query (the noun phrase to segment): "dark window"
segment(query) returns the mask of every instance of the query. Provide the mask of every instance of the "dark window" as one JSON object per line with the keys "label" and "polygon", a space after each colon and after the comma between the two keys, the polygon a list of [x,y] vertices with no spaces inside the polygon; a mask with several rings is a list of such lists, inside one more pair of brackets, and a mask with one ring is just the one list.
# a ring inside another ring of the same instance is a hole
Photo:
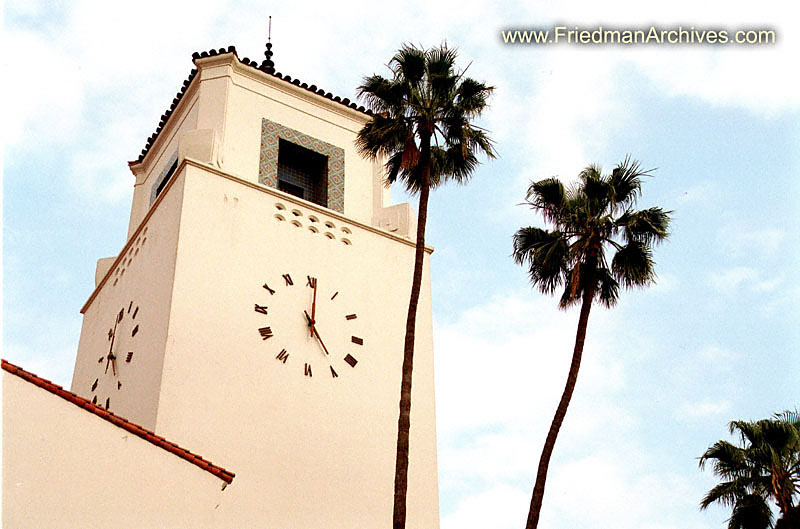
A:
{"label": "dark window", "polygon": [[174,173],[177,167],[177,158],[170,167],[166,174],[158,185],[155,194],[156,198],[158,196],[169,181],[171,177]]}
{"label": "dark window", "polygon": [[318,204],[327,207],[327,157],[323,155],[285,140],[281,139],[279,143],[278,164],[278,189],[304,199]]}

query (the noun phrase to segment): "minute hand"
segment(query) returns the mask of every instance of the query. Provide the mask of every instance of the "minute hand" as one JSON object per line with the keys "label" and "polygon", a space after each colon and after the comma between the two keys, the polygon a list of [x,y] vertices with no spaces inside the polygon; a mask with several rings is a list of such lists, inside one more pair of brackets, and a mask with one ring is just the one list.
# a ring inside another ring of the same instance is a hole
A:
{"label": "minute hand", "polygon": [[326,355],[329,355],[329,352],[317,330],[316,326],[313,325],[313,321],[306,311],[303,311],[312,329],[314,335],[318,340],[324,351]]}

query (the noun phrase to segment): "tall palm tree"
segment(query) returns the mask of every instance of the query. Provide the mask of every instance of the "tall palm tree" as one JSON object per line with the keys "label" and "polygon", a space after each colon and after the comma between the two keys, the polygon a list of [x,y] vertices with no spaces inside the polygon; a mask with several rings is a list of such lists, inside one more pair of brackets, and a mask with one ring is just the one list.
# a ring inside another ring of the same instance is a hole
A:
{"label": "tall palm tree", "polygon": [[[700,458],[700,467],[704,468],[709,461],[713,461],[713,472],[723,480],[706,494],[700,505],[703,510],[715,502],[732,507],[732,514],[728,521],[728,529],[800,528],[800,506],[796,505],[800,497],[800,415],[796,412],[784,412],[773,417],[752,422],[744,421],[734,421],[729,424],[730,434],[738,433],[742,446],[737,446],[727,441],[721,440],[712,445]],[[780,517],[774,526],[770,500],[777,506]]]}
{"label": "tall palm tree", "polygon": [[478,163],[476,154],[482,153],[491,158],[495,156],[492,142],[485,131],[471,122],[483,112],[493,88],[467,77],[455,68],[456,51],[444,45],[426,50],[405,44],[387,64],[393,75],[390,80],[378,75],[366,77],[357,92],[374,114],[373,119],[364,126],[357,136],[357,144],[362,154],[372,159],[386,157],[387,185],[399,180],[412,193],[419,194],[419,205],[414,268],[405,333],[399,413],[394,495],[393,528],[405,528],[412,376],[416,317],[422,277],[427,212],[430,189],[451,180],[461,183],[467,182]]}
{"label": "tall palm tree", "polygon": [[572,359],[565,387],[546,438],[539,462],[526,528],[537,528],[544,492],[548,467],[558,433],[562,424],[576,384],[583,350],[590,310],[594,301],[610,308],[618,299],[620,285],[627,288],[648,286],[655,278],[651,246],[668,238],[669,212],[657,207],[640,210],[633,209],[641,190],[641,179],[651,172],[642,170],[638,162],[628,156],[607,175],[603,175],[599,166],[591,165],[582,170],[577,183],[567,189],[556,177],[531,183],[524,201],[533,209],[541,213],[545,221],[553,225],[553,230],[530,227],[518,229],[513,240],[513,257],[518,264],[527,265],[531,283],[543,293],[550,295],[563,286],[559,307],[565,309],[580,303],[580,312]]}

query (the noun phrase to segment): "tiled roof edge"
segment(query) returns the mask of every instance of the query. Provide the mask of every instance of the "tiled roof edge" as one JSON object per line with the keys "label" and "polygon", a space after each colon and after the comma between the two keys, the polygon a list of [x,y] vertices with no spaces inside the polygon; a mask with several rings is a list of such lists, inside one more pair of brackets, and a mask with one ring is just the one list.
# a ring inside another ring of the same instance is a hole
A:
{"label": "tiled roof edge", "polygon": [[233,481],[235,474],[204,459],[200,456],[193,453],[136,424],[129,421],[71,392],[65,390],[60,386],[33,374],[7,361],[2,358],[2,369],[62,398],[151,443],[209,472],[229,484]]}
{"label": "tiled roof edge", "polygon": [[[314,85],[310,85],[297,79],[293,79],[289,76],[274,71],[274,68],[268,68],[263,62],[260,66],[257,62],[245,57],[239,61],[245,65],[299,87],[369,116],[373,115],[372,111],[351,101],[348,97],[343,99]],[[156,130],[147,140],[145,146],[136,160],[128,163],[134,165],[143,161],[163,128],[185,93],[197,73],[197,69],[193,68],[184,82],[181,89],[176,95],[167,111],[162,115]],[[234,45],[226,48],[201,52],[192,53],[193,62],[201,58],[211,57],[227,53],[232,53],[239,59]]]}

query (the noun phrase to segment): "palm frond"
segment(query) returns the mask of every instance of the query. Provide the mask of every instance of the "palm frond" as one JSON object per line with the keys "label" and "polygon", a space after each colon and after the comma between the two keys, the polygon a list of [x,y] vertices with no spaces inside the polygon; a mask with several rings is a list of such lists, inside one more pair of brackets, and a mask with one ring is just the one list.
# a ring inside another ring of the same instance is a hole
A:
{"label": "palm frond", "polygon": [[709,460],[713,460],[713,470],[715,474],[728,479],[740,474],[747,466],[747,455],[743,449],[723,440],[721,440],[712,445],[701,457],[699,461],[700,468],[703,469]]}
{"label": "palm frond", "polygon": [[609,181],[612,191],[612,197],[613,203],[625,208],[637,198],[641,191],[641,181],[642,177],[649,176],[654,169],[642,170],[640,163],[636,160],[632,159],[630,155],[626,155],[625,159],[613,169]]}
{"label": "palm frond", "polygon": [[576,195],[579,194],[583,195],[589,212],[592,216],[599,216],[603,213],[609,203],[611,197],[609,183],[601,174],[599,166],[594,165],[590,165],[580,173],[581,184],[576,190]]}
{"label": "palm frond", "polygon": [[396,151],[401,151],[405,149],[407,139],[413,132],[405,121],[377,115],[358,132],[356,140],[356,146],[361,154],[371,159],[375,159],[379,154],[390,155]]}
{"label": "palm frond", "polygon": [[770,529],[773,525],[773,515],[771,510],[765,499],[757,494],[747,494],[737,500],[733,506],[732,514],[729,520],[729,529]]}
{"label": "palm frond", "polygon": [[395,79],[404,84],[415,86],[419,85],[422,81],[424,77],[426,68],[426,59],[425,52],[410,44],[404,44],[391,60],[389,64],[390,68],[394,73]]}
{"label": "palm frond", "polygon": [[357,96],[364,100],[366,105],[378,114],[382,114],[391,112],[395,106],[401,91],[398,85],[378,75],[373,75],[364,78],[362,84],[356,88]]}
{"label": "palm frond", "polygon": [[656,244],[661,242],[669,236],[668,227],[671,220],[670,215],[672,211],[665,211],[661,208],[657,207],[653,207],[648,209],[636,211],[627,211],[618,218],[615,223],[615,227],[621,229],[623,237],[627,241],[639,241],[648,244]]}
{"label": "palm frond", "polygon": [[629,242],[616,252],[613,258],[611,268],[615,278],[623,285],[627,288],[647,286],[655,280],[654,262],[652,256],[652,252],[647,244],[635,240]]}
{"label": "palm frond", "polygon": [[735,505],[739,498],[747,494],[747,490],[741,480],[732,480],[719,483],[712,488],[703,498],[700,503],[700,507],[703,511],[713,504],[718,503],[731,508]]}
{"label": "palm frond", "polygon": [[539,288],[543,293],[551,294],[562,284],[567,263],[568,248],[567,243],[562,234],[556,231],[549,231],[533,227],[526,227],[517,231],[513,238],[513,258],[519,264],[528,264],[531,283]]}
{"label": "palm frond", "polygon": [[456,96],[454,110],[461,114],[470,117],[485,108],[488,102],[488,98],[494,90],[494,87],[488,86],[471,78],[464,78],[456,90]]}
{"label": "palm frond", "polygon": [[568,208],[566,192],[562,183],[557,178],[550,178],[531,183],[526,194],[526,202],[532,207],[541,211],[545,219],[557,226],[564,225],[564,216]]}
{"label": "palm frond", "polygon": [[616,304],[619,297],[619,283],[606,267],[599,267],[596,272],[598,278],[598,282],[596,298],[601,304],[607,308],[611,308]]}

